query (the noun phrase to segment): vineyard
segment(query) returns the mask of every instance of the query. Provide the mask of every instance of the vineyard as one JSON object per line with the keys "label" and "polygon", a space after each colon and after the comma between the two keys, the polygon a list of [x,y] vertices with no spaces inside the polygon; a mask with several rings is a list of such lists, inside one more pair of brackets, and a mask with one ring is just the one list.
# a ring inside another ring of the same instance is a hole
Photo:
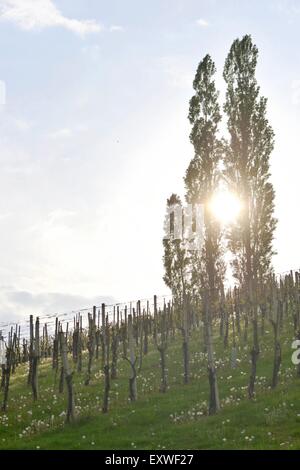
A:
{"label": "vineyard", "polygon": [[[183,302],[169,298],[156,298],[112,306],[93,307],[90,311],[77,312],[73,318],[52,317],[47,323],[38,318],[30,317],[27,333],[18,325],[2,327],[2,363],[0,430],[0,449],[198,449],[221,448],[248,449],[296,449],[300,447],[300,397],[299,393],[300,367],[298,358],[300,333],[300,276],[297,271],[272,278],[260,286],[255,316],[246,303],[243,291],[237,288],[220,291],[213,307],[211,339],[215,357],[209,357],[205,312],[205,304],[197,298],[189,297]],[[213,361],[218,382],[220,411],[214,415],[211,409],[211,379],[210,366]]]}
{"label": "vineyard", "polygon": [[0,450],[98,450],[98,463],[130,465],[176,464],[203,465],[203,450],[300,450],[300,278],[298,228],[298,123],[300,119],[300,71],[297,67],[300,9],[295,0],[264,1],[190,1],[114,2],[43,0],[0,0],[1,67],[0,84],[0,147],[1,169],[0,244],[2,248],[0,271]]}

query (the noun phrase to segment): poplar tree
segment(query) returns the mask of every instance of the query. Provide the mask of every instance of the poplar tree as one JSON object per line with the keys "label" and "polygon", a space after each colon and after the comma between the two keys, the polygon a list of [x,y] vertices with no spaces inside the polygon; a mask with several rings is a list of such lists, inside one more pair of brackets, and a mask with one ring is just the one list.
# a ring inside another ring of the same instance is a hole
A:
{"label": "poplar tree", "polygon": [[245,289],[247,310],[253,326],[253,346],[251,352],[251,371],[248,390],[249,399],[253,397],[256,377],[256,366],[259,354],[257,306],[259,299],[257,298],[258,284],[268,278],[272,270],[272,257],[274,253],[272,244],[276,222],[273,215],[275,193],[270,181],[269,160],[274,144],[274,134],[266,116],[267,99],[261,96],[255,75],[258,55],[258,50],[252,41],[251,36],[247,35],[240,40],[236,39],[233,43],[226,60],[223,75],[227,86],[226,99],[224,110],[227,115],[227,122],[230,138],[224,161],[225,167],[224,173],[231,188],[239,197],[242,203],[241,215],[228,232],[229,247],[233,255],[233,273],[241,287]]}
{"label": "poplar tree", "polygon": [[167,208],[164,228],[165,232],[165,236],[163,240],[164,252],[163,260],[165,270],[164,281],[171,291],[176,305],[178,306],[182,305],[184,293],[188,290],[187,273],[186,273],[188,264],[189,266],[188,254],[185,248],[181,231],[181,235],[176,233],[176,224],[182,224],[183,220],[178,221],[176,218],[181,211],[181,218],[182,216],[182,204],[179,196],[173,193],[167,200]]}
{"label": "poplar tree", "polygon": [[220,108],[218,102],[218,93],[215,86],[214,77],[216,71],[215,66],[210,56],[206,55],[199,65],[196,74],[193,85],[196,94],[190,99],[189,118],[192,128],[190,135],[190,140],[194,147],[194,156],[190,163],[185,175],[186,197],[187,202],[191,204],[202,204],[204,211],[204,226],[203,230],[204,242],[201,252],[193,252],[191,259],[192,283],[197,289],[201,297],[204,310],[204,336],[206,349],[208,356],[208,374],[210,387],[209,408],[210,414],[215,414],[220,408],[217,380],[212,339],[212,321],[215,313],[218,290],[224,276],[224,265],[222,259],[221,231],[218,221],[214,219],[209,209],[209,203],[218,186],[220,177],[219,165],[223,146],[218,138],[218,127],[221,119]]}
{"label": "poplar tree", "polygon": [[182,205],[180,197],[173,193],[167,201],[167,212],[165,222],[165,237],[163,241],[164,247],[164,263],[165,271],[164,280],[167,286],[171,289],[175,305],[176,310],[178,314],[179,329],[181,330],[183,338],[184,383],[187,384],[190,378],[189,357],[190,318],[191,281],[190,264],[190,253],[186,245],[186,241],[184,235],[184,223],[185,219]]}

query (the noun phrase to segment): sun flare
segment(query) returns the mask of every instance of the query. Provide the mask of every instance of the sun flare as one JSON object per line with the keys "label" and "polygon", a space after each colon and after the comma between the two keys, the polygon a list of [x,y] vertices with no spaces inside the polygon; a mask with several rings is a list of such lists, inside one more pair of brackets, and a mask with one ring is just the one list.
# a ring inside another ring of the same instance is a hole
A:
{"label": "sun flare", "polygon": [[212,213],[222,224],[228,224],[236,220],[240,212],[242,207],[241,202],[235,194],[228,191],[223,190],[216,193],[211,200],[209,205]]}

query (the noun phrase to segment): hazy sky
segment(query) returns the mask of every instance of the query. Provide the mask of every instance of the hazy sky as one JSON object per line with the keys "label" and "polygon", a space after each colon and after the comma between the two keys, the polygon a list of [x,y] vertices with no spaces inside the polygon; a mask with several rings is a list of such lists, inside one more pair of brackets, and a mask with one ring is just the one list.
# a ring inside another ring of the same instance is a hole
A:
{"label": "hazy sky", "polygon": [[277,272],[299,267],[299,238],[298,205],[299,171],[300,63],[298,50],[300,37],[300,1],[182,0],[0,0],[0,79],[5,83],[6,97],[0,111],[0,248],[0,320],[19,315],[86,306],[102,296],[109,296],[121,301],[145,297],[168,292],[162,281],[162,225],[166,199],[172,191],[183,194],[183,174],[194,152],[189,142],[188,102],[192,94],[192,81],[199,61],[208,51],[216,62],[221,99],[224,95],[222,69],[229,47],[235,38],[250,32],[259,49],[258,78],[262,93],[269,98],[269,119],[276,133],[276,147],[271,160],[272,179],[276,190],[278,224],[276,245],[279,254],[274,260]]}

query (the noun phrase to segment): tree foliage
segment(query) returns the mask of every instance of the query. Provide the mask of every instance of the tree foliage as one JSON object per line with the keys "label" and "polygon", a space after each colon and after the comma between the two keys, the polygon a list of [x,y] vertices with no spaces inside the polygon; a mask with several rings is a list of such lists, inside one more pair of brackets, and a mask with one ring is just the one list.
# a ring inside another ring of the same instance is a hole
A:
{"label": "tree foliage", "polygon": [[275,193],[270,181],[269,158],[274,146],[274,133],[266,117],[266,111],[267,99],[261,96],[255,75],[258,55],[258,50],[252,41],[251,36],[247,35],[240,40],[236,39],[233,43],[226,60],[223,75],[227,85],[226,100],[224,110],[227,116],[227,121],[230,138],[224,160],[226,177],[230,187],[234,191],[240,196],[243,206],[241,216],[229,231],[229,247],[234,255],[233,267],[235,276],[243,285],[249,281],[249,277],[253,279],[265,279],[271,271],[271,260],[274,253],[272,245],[276,221],[273,215]]}

